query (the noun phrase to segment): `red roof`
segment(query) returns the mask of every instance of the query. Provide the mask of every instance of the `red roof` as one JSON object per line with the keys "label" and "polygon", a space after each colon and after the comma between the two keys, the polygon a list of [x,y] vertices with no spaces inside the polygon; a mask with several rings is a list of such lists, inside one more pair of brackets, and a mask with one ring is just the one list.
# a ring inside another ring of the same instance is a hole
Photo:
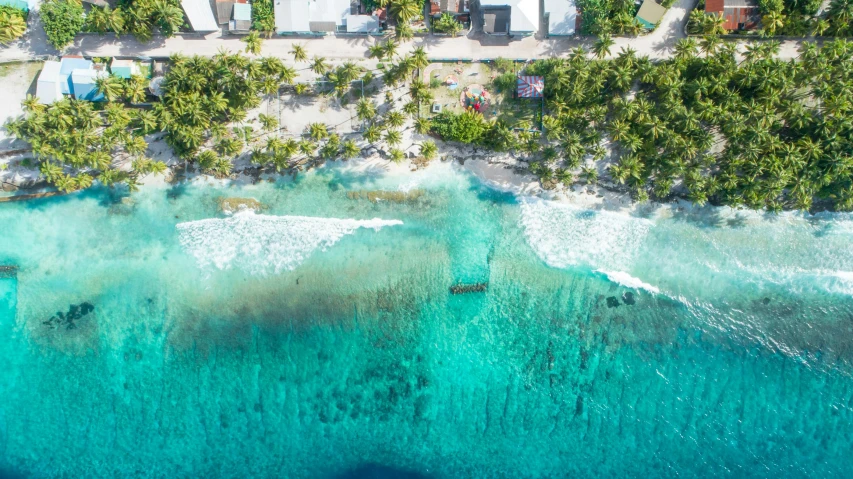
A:
{"label": "red roof", "polygon": [[723,13],[724,19],[723,27],[728,30],[751,29],[757,27],[759,11],[757,4],[750,0],[706,0],[705,12],[718,15]]}

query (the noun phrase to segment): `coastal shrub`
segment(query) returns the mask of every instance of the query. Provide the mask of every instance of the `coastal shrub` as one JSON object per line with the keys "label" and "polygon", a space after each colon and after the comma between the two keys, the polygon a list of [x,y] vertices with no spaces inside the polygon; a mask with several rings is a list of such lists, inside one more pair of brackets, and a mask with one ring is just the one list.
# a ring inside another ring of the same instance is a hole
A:
{"label": "coastal shrub", "polygon": [[271,36],[275,31],[275,25],[274,6],[272,0],[258,0],[252,3],[252,29],[267,34],[267,36]]}
{"label": "coastal shrub", "polygon": [[478,143],[484,136],[489,127],[488,123],[481,114],[475,112],[467,111],[457,114],[446,110],[434,117],[431,123],[433,132],[437,134],[446,141],[453,141],[467,143]]}
{"label": "coastal shrub", "polygon": [[578,0],[578,9],[583,12],[583,19],[581,33],[589,35],[616,34],[637,34],[641,32],[643,27],[634,19],[638,8],[632,0]]}
{"label": "coastal shrub", "polygon": [[449,34],[455,37],[464,28],[461,22],[457,21],[453,15],[449,13],[443,13],[440,17],[434,20],[432,24],[435,32]]}
{"label": "coastal shrub", "polygon": [[85,21],[83,7],[77,0],[50,0],[42,5],[39,12],[48,41],[55,48],[60,50],[72,42],[75,36],[82,31]]}
{"label": "coastal shrub", "polygon": [[27,12],[8,6],[0,5],[0,44],[6,44],[11,42],[20,37],[25,33],[26,29]]}

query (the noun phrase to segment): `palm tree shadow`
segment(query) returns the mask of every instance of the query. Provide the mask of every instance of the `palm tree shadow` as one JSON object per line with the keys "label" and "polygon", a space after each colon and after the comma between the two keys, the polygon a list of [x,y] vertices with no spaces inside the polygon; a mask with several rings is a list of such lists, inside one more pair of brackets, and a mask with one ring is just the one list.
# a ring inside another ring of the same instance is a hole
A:
{"label": "palm tree shadow", "polygon": [[281,99],[282,108],[290,111],[295,112],[304,108],[309,108],[314,106],[317,102],[316,97],[304,95],[293,95],[286,98],[283,96]]}
{"label": "palm tree shadow", "polygon": [[353,35],[336,35],[336,38],[345,40],[347,44],[354,48],[362,48],[365,52],[364,54],[366,59],[368,53],[366,49],[374,43],[370,41],[371,36],[365,35]]}

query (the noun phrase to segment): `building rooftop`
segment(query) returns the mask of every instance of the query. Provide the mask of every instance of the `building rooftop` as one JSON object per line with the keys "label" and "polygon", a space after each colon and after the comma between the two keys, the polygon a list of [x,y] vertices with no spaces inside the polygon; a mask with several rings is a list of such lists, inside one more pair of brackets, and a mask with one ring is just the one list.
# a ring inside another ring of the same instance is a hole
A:
{"label": "building rooftop", "polygon": [[508,7],[503,6],[499,7],[489,6],[480,6],[483,13],[483,28],[485,33],[494,34],[508,34],[509,32],[510,25],[509,25],[511,12]]}
{"label": "building rooftop", "polygon": [[350,13],[350,0],[274,0],[274,7],[276,31],[280,33],[334,32],[338,26],[344,25],[344,20]]}
{"label": "building rooftop", "polygon": [[548,15],[548,31],[549,35],[573,35],[575,31],[577,19],[577,9],[574,0],[544,0],[544,7],[545,11]]}
{"label": "building rooftop", "polygon": [[[514,32],[525,33],[532,33],[538,30],[540,19],[540,15],[539,0],[481,0],[480,4],[486,23],[485,15],[490,14],[495,14],[495,29],[502,28],[497,24],[502,23],[502,19],[497,12],[493,11],[491,7],[509,7],[509,29],[510,33]],[[495,30],[493,33],[504,33]],[[484,23],[484,30],[485,32],[486,26]]]}
{"label": "building rooftop", "polygon": [[660,5],[653,0],[644,0],[636,16],[636,17],[645,28],[654,28],[663,17],[668,9]]}
{"label": "building rooftop", "polygon": [[345,20],[348,33],[379,33],[379,21],[378,17],[367,15],[348,15]]}
{"label": "building rooftop", "polygon": [[181,5],[191,26],[194,31],[203,32],[210,32],[220,30],[208,0],[182,0]]}
{"label": "building rooftop", "polygon": [[236,3],[233,7],[233,19],[236,21],[252,21],[252,8],[250,4],[240,3]]}

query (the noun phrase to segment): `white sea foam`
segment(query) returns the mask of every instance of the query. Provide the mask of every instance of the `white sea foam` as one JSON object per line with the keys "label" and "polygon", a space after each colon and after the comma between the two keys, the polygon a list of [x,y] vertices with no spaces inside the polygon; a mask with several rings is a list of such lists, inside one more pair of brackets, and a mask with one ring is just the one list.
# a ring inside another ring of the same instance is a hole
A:
{"label": "white sea foam", "polygon": [[221,219],[217,218],[181,223],[177,225],[180,243],[196,260],[200,267],[213,267],[224,270],[236,267],[253,274],[278,273],[296,268],[317,250],[324,250],[338,242],[342,238],[360,228],[370,228],[377,230],[383,227],[403,224],[398,220],[384,220],[380,219],[364,220],[295,216],[278,216],[260,215],[250,211],[241,211],[228,218]]}
{"label": "white sea foam", "polygon": [[661,290],[657,287],[644,282],[638,278],[632,276],[627,273],[619,271],[614,272],[602,270],[597,270],[597,272],[605,275],[610,281],[629,288],[638,289],[642,289],[655,294],[659,294]]}
{"label": "white sea foam", "polygon": [[533,198],[521,198],[521,221],[527,241],[539,257],[550,266],[560,268],[579,265],[584,265],[592,268],[616,271],[628,269],[639,248],[652,225],[649,220],[612,212],[588,210],[571,205]]}

